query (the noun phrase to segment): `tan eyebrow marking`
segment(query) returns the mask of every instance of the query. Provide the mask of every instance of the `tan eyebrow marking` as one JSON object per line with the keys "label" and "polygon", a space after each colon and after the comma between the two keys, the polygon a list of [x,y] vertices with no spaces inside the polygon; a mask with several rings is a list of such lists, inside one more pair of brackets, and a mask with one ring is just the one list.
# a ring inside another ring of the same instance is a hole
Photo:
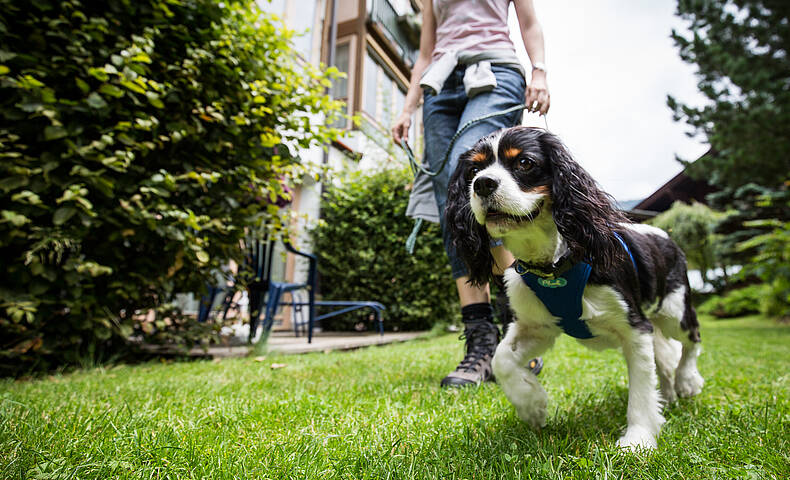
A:
{"label": "tan eyebrow marking", "polygon": [[546,185],[541,185],[529,190],[526,190],[525,193],[535,194],[542,195],[549,195],[550,191],[549,192],[549,187]]}
{"label": "tan eyebrow marking", "polygon": [[473,162],[479,163],[480,162],[484,162],[486,159],[486,154],[483,152],[477,152],[472,156],[470,160]]}
{"label": "tan eyebrow marking", "polygon": [[509,147],[511,148],[506,149],[504,153],[505,157],[509,159],[515,158],[517,156],[522,152],[522,150],[514,147]]}

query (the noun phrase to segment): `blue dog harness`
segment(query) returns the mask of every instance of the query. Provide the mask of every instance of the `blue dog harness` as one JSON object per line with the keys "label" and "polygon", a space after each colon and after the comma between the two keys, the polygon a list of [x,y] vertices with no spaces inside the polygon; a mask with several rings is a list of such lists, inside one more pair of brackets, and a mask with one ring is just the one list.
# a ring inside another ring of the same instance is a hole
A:
{"label": "blue dog harness", "polygon": [[[551,314],[559,318],[557,324],[566,334],[579,339],[588,339],[594,337],[586,323],[580,319],[582,312],[582,296],[591,272],[592,268],[587,262],[578,262],[569,268],[560,261],[557,269],[549,273],[530,266],[518,259],[513,267],[526,284],[537,296]],[[636,262],[629,248],[620,235],[614,232],[615,236],[628,254],[636,271],[638,271]]]}

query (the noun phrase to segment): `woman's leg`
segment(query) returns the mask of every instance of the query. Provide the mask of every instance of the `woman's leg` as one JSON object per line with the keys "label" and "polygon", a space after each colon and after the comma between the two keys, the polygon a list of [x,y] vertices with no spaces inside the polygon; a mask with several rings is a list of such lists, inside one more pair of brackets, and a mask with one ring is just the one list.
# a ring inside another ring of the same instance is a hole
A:
{"label": "woman's leg", "polygon": [[[441,382],[442,386],[460,386],[479,383],[492,379],[491,359],[499,339],[499,329],[494,323],[494,312],[490,304],[489,285],[477,287],[469,284],[466,267],[457,257],[444,227],[445,244],[456,282],[462,309],[462,319],[465,325],[464,336],[466,340],[466,355],[455,370],[446,376]],[[479,94],[466,102],[458,127],[462,127],[468,121],[488,113],[509,108],[523,103],[523,97],[526,86],[520,73],[516,70],[494,66],[498,86],[490,92]],[[481,138],[500,129],[520,124],[521,112],[515,112],[505,116],[496,117],[477,123],[466,131],[453,146],[450,156],[448,175],[455,169],[458,157],[472,146]],[[511,254],[499,244],[492,247],[495,263],[493,275],[502,275],[505,269],[512,264],[514,260]],[[443,196],[437,195],[438,210],[443,213],[446,202],[446,189]],[[508,302],[502,302],[502,309],[509,310]],[[507,312],[499,312],[504,317],[508,317]]]}

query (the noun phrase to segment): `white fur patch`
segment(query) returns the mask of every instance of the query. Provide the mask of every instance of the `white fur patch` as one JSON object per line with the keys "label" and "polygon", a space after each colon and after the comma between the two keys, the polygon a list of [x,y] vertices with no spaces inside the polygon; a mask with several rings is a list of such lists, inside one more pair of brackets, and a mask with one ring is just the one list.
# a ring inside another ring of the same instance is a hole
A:
{"label": "white fur patch", "polygon": [[634,223],[632,224],[620,224],[623,226],[637,233],[645,235],[655,235],[667,239],[669,238],[668,234],[663,230],[653,226],[645,224]]}
{"label": "white fur patch", "polygon": [[618,445],[633,450],[641,448],[646,449],[653,449],[657,447],[657,437],[665,420],[660,412],[659,396],[655,386],[657,380],[654,360],[653,335],[635,332],[623,343],[623,352],[627,362],[629,383],[627,417],[628,425],[625,432],[618,442]]}
{"label": "white fur patch", "polygon": [[663,298],[660,304],[658,312],[651,316],[651,322],[655,325],[659,327],[667,338],[679,338],[686,334],[681,331],[680,324],[682,320],[685,312],[686,286],[681,286],[671,292]]}

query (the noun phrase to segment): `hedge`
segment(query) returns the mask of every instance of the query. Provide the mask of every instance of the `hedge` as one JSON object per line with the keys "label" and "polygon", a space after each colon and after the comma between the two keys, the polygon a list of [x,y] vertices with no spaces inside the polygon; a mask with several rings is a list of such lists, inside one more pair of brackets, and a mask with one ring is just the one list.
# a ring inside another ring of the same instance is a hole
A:
{"label": "hedge", "polygon": [[[303,176],[306,170],[293,155],[295,149],[329,141],[337,132],[317,125],[312,119],[337,111],[338,105],[323,94],[329,82],[328,75],[299,63],[289,40],[292,34],[257,9],[254,1],[167,0],[31,1],[0,0],[0,257],[4,260],[0,287],[0,374],[77,362],[87,356],[118,355],[132,337],[193,344],[189,323],[171,309],[170,300],[177,291],[199,291],[227,259],[240,258],[239,243],[246,229],[264,222],[276,225],[276,207],[269,203],[283,193],[283,183]],[[150,310],[158,313],[153,323],[141,320]]]}
{"label": "hedge", "polygon": [[[449,322],[458,314],[457,295],[437,224],[426,223],[418,238],[413,256],[406,252],[405,243],[415,222],[404,215],[408,201],[411,176],[407,170],[385,170],[372,173],[357,173],[344,180],[341,186],[327,186],[321,205],[322,222],[312,231],[316,251],[319,255],[320,293],[324,300],[367,300],[378,301],[386,305],[385,328],[389,330],[417,330],[428,329],[438,322]],[[331,330],[350,330],[373,327],[365,313],[335,317],[324,321],[323,329]]]}

